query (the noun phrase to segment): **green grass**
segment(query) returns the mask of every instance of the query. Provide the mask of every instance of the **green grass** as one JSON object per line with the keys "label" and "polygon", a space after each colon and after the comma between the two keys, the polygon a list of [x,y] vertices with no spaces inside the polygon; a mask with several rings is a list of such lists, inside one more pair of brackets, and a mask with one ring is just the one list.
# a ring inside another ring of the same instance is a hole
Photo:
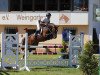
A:
{"label": "green grass", "polygon": [[8,71],[4,72],[6,71],[1,72],[1,74],[0,75],[82,75],[82,73],[79,69],[71,68],[59,68],[55,67],[57,68],[53,67],[51,67],[47,68],[49,67],[45,67],[43,68],[33,68],[30,72],[24,71]]}
{"label": "green grass", "polygon": [[[42,59],[40,60],[44,59],[42,60],[51,59],[58,59],[59,56],[62,56],[60,55],[36,55],[30,54],[28,57],[28,59],[37,60]],[[22,58],[22,53],[19,57],[19,59]]]}

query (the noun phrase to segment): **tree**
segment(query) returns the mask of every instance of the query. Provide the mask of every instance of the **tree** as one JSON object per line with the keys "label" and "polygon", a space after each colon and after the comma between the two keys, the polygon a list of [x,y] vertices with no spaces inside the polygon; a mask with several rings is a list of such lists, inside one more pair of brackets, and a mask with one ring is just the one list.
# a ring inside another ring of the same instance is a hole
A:
{"label": "tree", "polygon": [[83,71],[84,75],[98,75],[98,63],[97,58],[92,54],[94,54],[93,43],[92,41],[88,41],[85,45],[84,49],[82,53],[79,57],[80,70],[81,69]]}

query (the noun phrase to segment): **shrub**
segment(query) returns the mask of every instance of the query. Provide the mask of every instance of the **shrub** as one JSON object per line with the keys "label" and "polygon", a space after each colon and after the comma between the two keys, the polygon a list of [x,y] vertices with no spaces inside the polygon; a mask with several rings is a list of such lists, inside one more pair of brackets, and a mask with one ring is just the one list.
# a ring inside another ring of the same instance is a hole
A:
{"label": "shrub", "polygon": [[88,41],[85,45],[84,49],[82,53],[79,57],[79,60],[80,68],[83,72],[84,75],[98,75],[98,63],[97,58],[92,54],[94,54],[93,43],[92,41]]}
{"label": "shrub", "polygon": [[[60,52],[63,53],[67,53],[68,52],[66,47],[68,43],[63,40],[62,42],[63,48],[60,48]],[[68,59],[69,58],[68,54],[61,54],[61,58],[64,59]]]}
{"label": "shrub", "polygon": [[62,43],[63,48],[60,48],[60,52],[63,53],[67,52],[65,46],[67,46],[69,44],[63,40]]}

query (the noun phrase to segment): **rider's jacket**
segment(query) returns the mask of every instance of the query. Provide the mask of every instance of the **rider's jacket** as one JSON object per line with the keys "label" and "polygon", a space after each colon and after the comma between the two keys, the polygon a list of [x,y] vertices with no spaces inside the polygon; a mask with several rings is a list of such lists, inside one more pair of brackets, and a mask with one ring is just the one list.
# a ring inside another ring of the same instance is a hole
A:
{"label": "rider's jacket", "polygon": [[47,17],[42,20],[37,21],[37,25],[36,23],[37,27],[37,30],[40,30],[40,26],[39,21],[40,21],[46,24],[47,26],[50,22],[50,18],[49,20]]}
{"label": "rider's jacket", "polygon": [[50,23],[50,19],[46,18],[41,22],[47,23],[46,24]]}

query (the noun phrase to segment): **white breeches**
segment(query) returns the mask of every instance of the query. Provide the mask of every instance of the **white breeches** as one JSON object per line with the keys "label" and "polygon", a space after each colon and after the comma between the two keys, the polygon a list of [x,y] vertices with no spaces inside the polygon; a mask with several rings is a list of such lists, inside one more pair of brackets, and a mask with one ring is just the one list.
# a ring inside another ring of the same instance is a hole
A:
{"label": "white breeches", "polygon": [[37,24],[37,30],[40,30],[40,26],[38,20],[36,26]]}

